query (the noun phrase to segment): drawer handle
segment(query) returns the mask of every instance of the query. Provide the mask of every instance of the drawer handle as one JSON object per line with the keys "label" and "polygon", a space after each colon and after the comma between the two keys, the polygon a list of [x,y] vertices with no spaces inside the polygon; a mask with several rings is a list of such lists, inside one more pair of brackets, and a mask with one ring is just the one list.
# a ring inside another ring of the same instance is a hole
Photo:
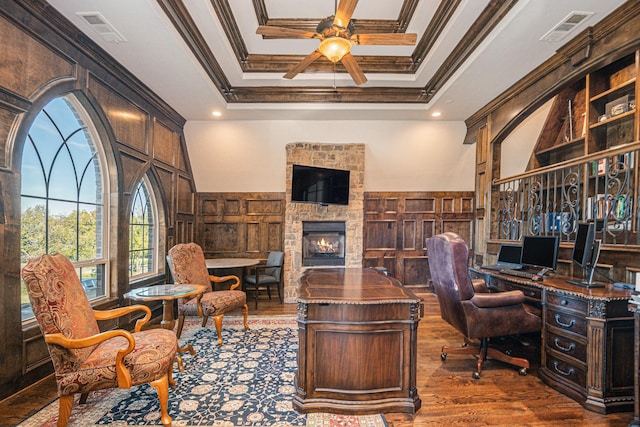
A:
{"label": "drawer handle", "polygon": [[575,372],[573,368],[571,368],[567,371],[564,371],[559,368],[559,364],[558,361],[554,361],[554,369],[559,373],[562,375],[566,376],[570,376],[574,374],[574,372]]}
{"label": "drawer handle", "polygon": [[561,299],[561,305],[566,306],[568,303],[568,301],[563,299],[562,301]]}
{"label": "drawer handle", "polygon": [[558,338],[556,338],[558,337],[554,338],[554,343],[558,349],[559,349],[565,352],[570,352],[574,350],[575,349],[575,345],[572,341],[568,347],[564,347],[560,345]]}
{"label": "drawer handle", "polygon": [[568,323],[564,323],[560,321],[560,317],[559,314],[555,314],[555,319],[557,323],[558,324],[566,328],[569,328],[575,325],[576,321],[572,318],[570,322]]}
{"label": "drawer handle", "polygon": [[536,295],[537,294],[533,291],[529,291],[528,295],[531,297],[535,297]]}

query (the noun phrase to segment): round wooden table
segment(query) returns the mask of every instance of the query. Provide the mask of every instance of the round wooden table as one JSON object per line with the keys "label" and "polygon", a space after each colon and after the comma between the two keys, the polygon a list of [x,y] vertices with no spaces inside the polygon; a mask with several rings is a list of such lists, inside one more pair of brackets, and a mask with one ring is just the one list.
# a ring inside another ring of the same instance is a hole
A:
{"label": "round wooden table", "polygon": [[242,273],[239,278],[241,283],[241,288],[244,289],[244,277],[246,276],[248,267],[254,266],[259,264],[261,260],[250,258],[210,258],[204,260],[208,269],[212,270],[221,269],[230,269],[241,268]]}
{"label": "round wooden table", "polygon": [[[180,298],[186,298],[195,296],[204,293],[208,287],[197,284],[183,284],[179,285],[169,284],[157,285],[134,289],[124,294],[124,297],[136,301],[143,301],[145,302],[162,300],[163,314],[160,326],[165,329],[173,330],[175,325],[175,321],[173,313],[173,301]],[[192,345],[189,344],[178,348],[178,352],[182,354],[188,352],[192,355],[196,355]],[[184,369],[181,357],[177,355],[178,364],[181,371]]]}
{"label": "round wooden table", "polygon": [[246,258],[210,258],[205,260],[208,269],[226,269],[246,267],[257,265],[260,261],[258,259]]}

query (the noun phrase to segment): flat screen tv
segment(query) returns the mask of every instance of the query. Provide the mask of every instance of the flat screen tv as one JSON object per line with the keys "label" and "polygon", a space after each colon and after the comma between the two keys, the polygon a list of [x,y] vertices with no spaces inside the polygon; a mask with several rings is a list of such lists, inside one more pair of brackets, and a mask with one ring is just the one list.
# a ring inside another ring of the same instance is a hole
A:
{"label": "flat screen tv", "polygon": [[344,205],[348,205],[349,199],[349,187],[350,171],[337,169],[324,168],[293,164],[291,196],[292,202],[298,202],[317,203],[325,205],[331,204]]}
{"label": "flat screen tv", "polygon": [[538,268],[550,270],[555,270],[557,263],[557,258],[559,246],[559,236],[524,236],[523,240],[521,262],[524,268]]}

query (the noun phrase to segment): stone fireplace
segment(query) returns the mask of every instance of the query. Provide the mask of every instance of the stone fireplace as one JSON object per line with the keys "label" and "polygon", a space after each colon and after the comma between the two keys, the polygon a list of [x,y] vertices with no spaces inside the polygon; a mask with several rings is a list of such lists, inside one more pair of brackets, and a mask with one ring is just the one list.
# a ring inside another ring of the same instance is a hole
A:
{"label": "stone fireplace", "polygon": [[345,221],[333,222],[316,221],[310,222],[303,222],[302,249],[302,266],[344,266],[346,249],[345,240]]}
{"label": "stone fireplace", "polygon": [[[296,302],[298,280],[305,269],[324,266],[349,267],[362,267],[363,242],[364,164],[365,144],[357,144],[291,143],[286,146],[286,185],[285,236],[284,241],[285,261],[283,283],[285,302],[292,303]],[[297,164],[346,170],[350,171],[349,205],[324,205],[309,203],[299,203],[291,202],[292,164]],[[319,232],[331,235],[320,236],[315,247],[316,253],[310,265],[308,259],[303,262],[304,242],[304,224],[339,223],[344,224],[343,235],[335,240],[335,230]],[[340,257],[330,253],[336,249],[340,252]],[[321,241],[323,236],[325,240],[324,245]],[[333,242],[333,248],[329,247]],[[321,262],[318,258],[324,258]]]}

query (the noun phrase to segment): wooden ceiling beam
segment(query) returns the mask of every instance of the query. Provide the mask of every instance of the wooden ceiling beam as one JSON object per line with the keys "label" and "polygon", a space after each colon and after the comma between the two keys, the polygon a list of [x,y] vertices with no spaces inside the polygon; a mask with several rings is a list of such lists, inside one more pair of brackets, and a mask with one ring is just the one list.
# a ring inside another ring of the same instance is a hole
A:
{"label": "wooden ceiling beam", "polygon": [[[324,90],[315,87],[312,91],[305,87],[232,87],[187,10],[182,0],[157,0],[175,27],[218,89],[228,102],[307,102],[426,103],[449,79],[517,0],[492,0],[476,22],[451,54],[437,71],[427,86],[419,88],[357,88],[353,90],[328,88]],[[441,0],[440,4],[411,57],[385,56],[357,56],[356,60],[365,73],[411,74],[416,72],[460,4],[461,0]],[[300,55],[260,55],[248,53],[228,0],[210,0],[243,72],[280,72],[284,74],[304,57]],[[358,32],[404,32],[416,9],[419,0],[404,0],[398,20],[357,20]],[[298,19],[294,20],[274,19],[269,18],[264,0],[252,0],[259,25],[275,25],[313,31],[320,20]],[[334,65],[323,59],[319,59],[304,72],[347,72],[341,64]]]}

